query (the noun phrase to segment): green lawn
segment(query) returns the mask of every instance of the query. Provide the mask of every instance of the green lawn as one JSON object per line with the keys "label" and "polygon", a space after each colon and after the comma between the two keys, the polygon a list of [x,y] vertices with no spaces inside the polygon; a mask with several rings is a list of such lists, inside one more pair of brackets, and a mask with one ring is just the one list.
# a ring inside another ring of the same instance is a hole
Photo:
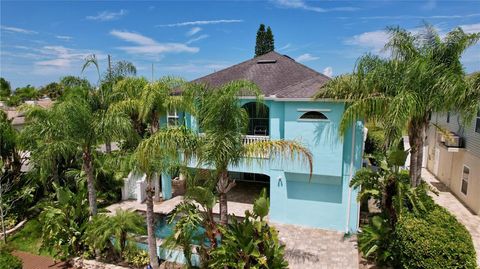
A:
{"label": "green lawn", "polygon": [[50,256],[48,252],[39,250],[42,243],[41,237],[42,229],[41,225],[37,219],[33,219],[28,221],[21,230],[17,232],[12,236],[8,237],[8,245],[17,250],[28,252],[34,254],[46,256]]}

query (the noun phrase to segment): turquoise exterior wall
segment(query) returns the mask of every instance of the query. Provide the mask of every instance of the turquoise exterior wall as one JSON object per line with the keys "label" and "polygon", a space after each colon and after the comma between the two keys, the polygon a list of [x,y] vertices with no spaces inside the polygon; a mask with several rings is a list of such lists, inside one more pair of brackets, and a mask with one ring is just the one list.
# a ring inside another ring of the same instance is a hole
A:
{"label": "turquoise exterior wall", "polygon": [[[310,101],[284,101],[266,100],[265,104],[269,107],[269,125],[270,139],[296,140],[308,148],[313,156],[313,172],[310,178],[308,165],[300,160],[272,159],[250,159],[235,167],[229,167],[230,171],[239,172],[258,173],[270,176],[270,210],[269,219],[274,222],[314,227],[345,232],[356,232],[358,225],[359,205],[356,199],[358,191],[350,188],[349,183],[352,175],[361,167],[363,150],[363,123],[359,121],[352,125],[342,137],[339,132],[339,124],[345,108],[345,104],[338,102]],[[327,116],[329,120],[319,121],[309,121],[299,120],[300,116],[307,111],[317,110]],[[189,127],[196,129],[196,120],[192,118],[186,122]],[[240,104],[244,104],[252,100],[242,100]],[[193,161],[190,165],[194,168],[197,164]]]}

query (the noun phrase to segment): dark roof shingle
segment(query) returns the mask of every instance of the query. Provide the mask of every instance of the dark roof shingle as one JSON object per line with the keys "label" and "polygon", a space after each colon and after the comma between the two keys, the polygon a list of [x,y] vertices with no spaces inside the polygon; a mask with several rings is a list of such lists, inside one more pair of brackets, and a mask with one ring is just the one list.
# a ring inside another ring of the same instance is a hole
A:
{"label": "dark roof shingle", "polygon": [[266,97],[271,96],[275,96],[278,98],[311,98],[319,91],[320,87],[326,83],[330,78],[299,63],[287,56],[275,52],[271,52],[266,54],[246,61],[192,81],[194,82],[204,83],[212,87],[217,87],[234,80],[238,80],[243,79],[251,81],[258,85]]}

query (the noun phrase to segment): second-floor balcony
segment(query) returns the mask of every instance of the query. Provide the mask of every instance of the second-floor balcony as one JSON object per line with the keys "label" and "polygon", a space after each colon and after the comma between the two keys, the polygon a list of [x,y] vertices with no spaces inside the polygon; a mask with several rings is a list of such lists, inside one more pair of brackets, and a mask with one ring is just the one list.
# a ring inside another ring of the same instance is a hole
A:
{"label": "second-floor balcony", "polygon": [[253,135],[244,135],[243,138],[243,144],[249,144],[257,142],[266,141],[270,140],[270,138],[269,136]]}

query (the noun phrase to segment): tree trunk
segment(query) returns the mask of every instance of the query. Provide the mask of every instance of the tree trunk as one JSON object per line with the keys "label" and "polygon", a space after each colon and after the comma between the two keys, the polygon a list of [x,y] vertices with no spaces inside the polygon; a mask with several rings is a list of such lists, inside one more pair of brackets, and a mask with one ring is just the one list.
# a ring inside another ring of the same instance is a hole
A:
{"label": "tree trunk", "polygon": [[425,128],[427,124],[427,120],[417,119],[411,122],[409,126],[410,154],[411,154],[410,161],[410,172],[411,186],[416,188],[421,181],[421,173],[423,158],[423,151],[425,132]]}
{"label": "tree trunk", "polygon": [[105,145],[106,151],[106,153],[111,153],[112,149],[112,145],[110,139],[106,139]]}
{"label": "tree trunk", "polygon": [[227,225],[228,223],[228,211],[227,194],[225,193],[220,193],[219,195],[220,217],[220,223],[223,225]]}
{"label": "tree trunk", "polygon": [[216,187],[217,191],[219,195],[220,219],[220,223],[223,225],[228,225],[228,209],[227,194],[230,190],[231,188],[235,186],[235,182],[234,181],[230,181],[228,175],[228,171],[225,169],[218,169],[221,171],[219,180]]}
{"label": "tree trunk", "polygon": [[154,111],[151,117],[151,133],[152,135],[158,131],[159,129],[159,120],[158,113]]}
{"label": "tree trunk", "polygon": [[94,182],[93,168],[92,161],[92,156],[90,152],[90,150],[91,149],[85,148],[83,152],[83,168],[87,178],[88,197],[90,209],[90,215],[94,217],[97,213],[96,192]]}
{"label": "tree trunk", "polygon": [[148,246],[148,249],[150,261],[150,265],[155,269],[159,267],[157,256],[157,247],[155,234],[154,229],[154,216],[153,203],[154,189],[152,185],[152,180],[151,176],[147,175],[146,199],[146,204],[147,208],[146,212],[147,224]]}

